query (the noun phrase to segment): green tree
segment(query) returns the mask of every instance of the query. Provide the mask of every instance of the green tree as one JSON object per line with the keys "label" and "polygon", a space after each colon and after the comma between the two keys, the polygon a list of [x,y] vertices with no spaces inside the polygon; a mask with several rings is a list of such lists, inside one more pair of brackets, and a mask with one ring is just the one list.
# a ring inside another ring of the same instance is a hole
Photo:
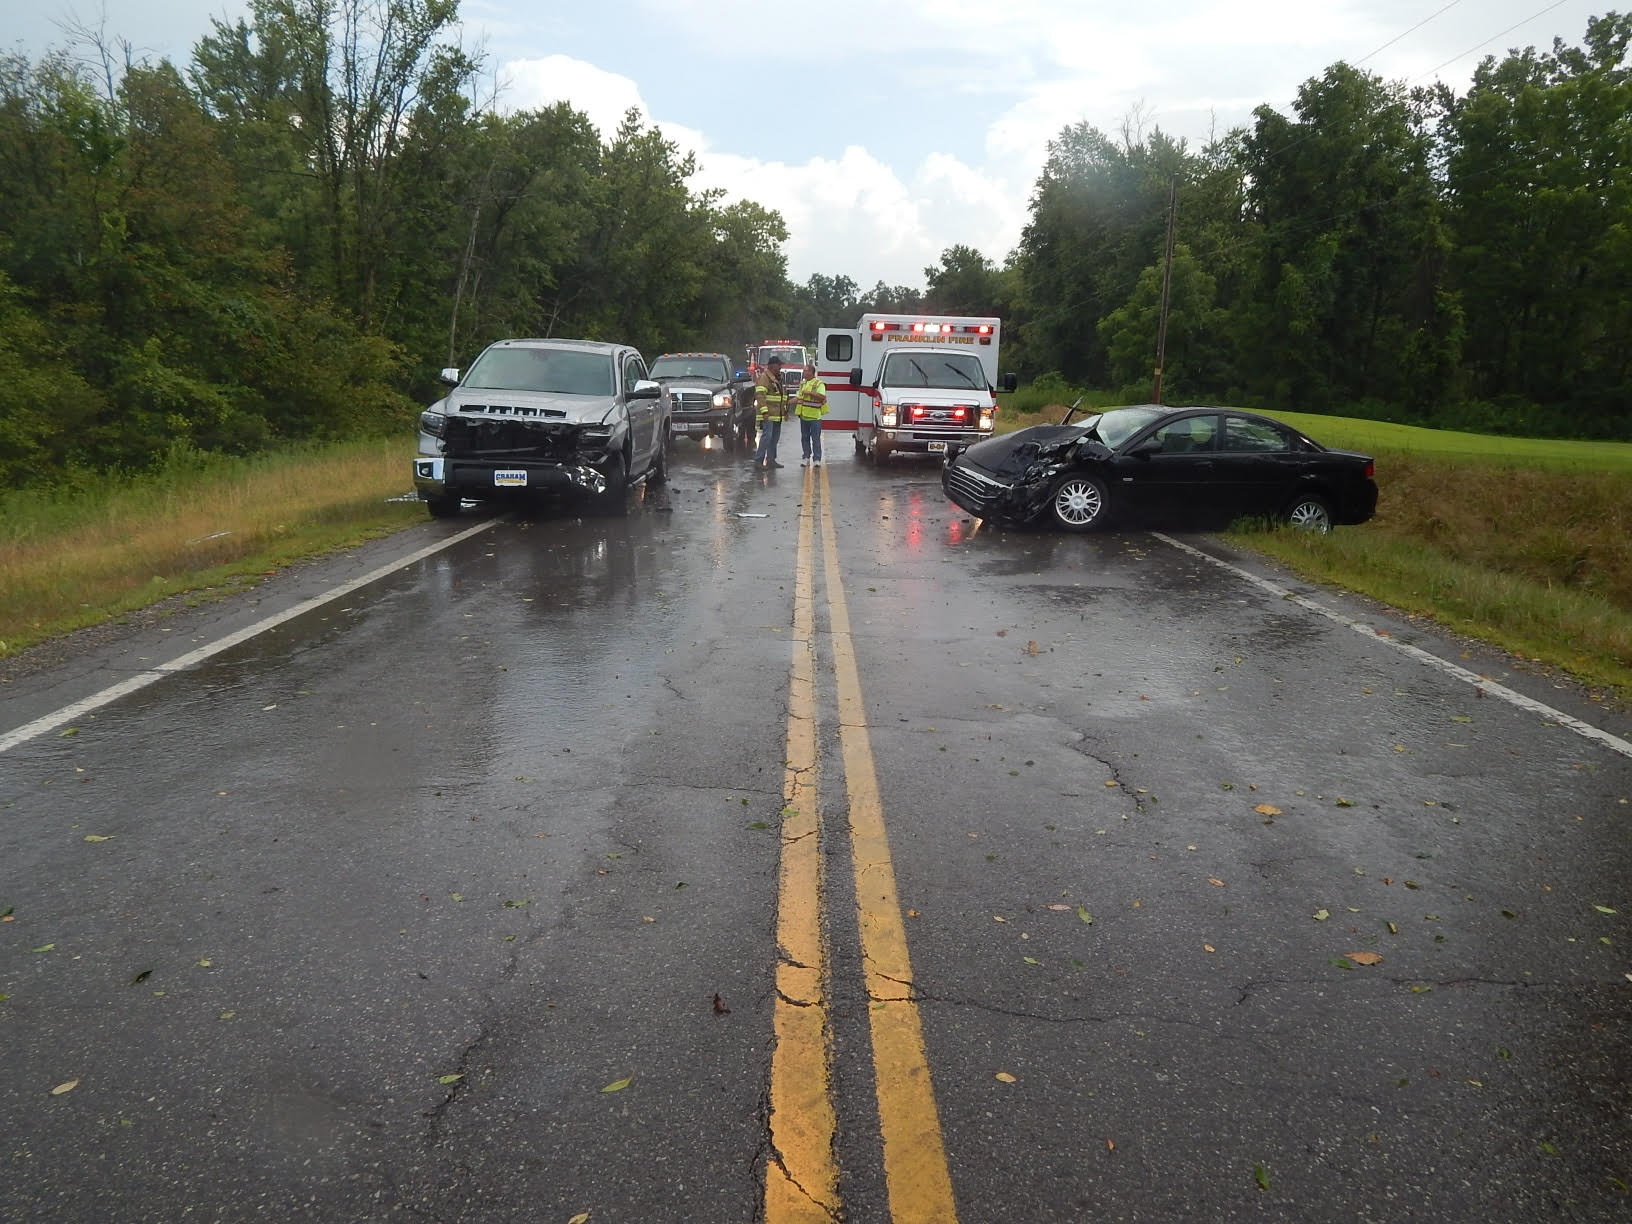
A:
{"label": "green tree", "polygon": [[1437,187],[1430,174],[1431,141],[1421,116],[1401,89],[1340,62],[1302,86],[1295,104],[1296,122],[1262,106],[1242,146],[1248,209],[1258,229],[1256,284],[1238,319],[1236,334],[1249,349],[1241,357],[1251,391],[1286,405],[1321,412],[1362,400],[1393,402],[1433,400],[1445,387],[1408,384],[1398,354],[1453,332],[1441,289],[1445,244]]}
{"label": "green tree", "polygon": [[1451,222],[1458,241],[1450,260],[1466,319],[1467,368],[1475,398],[1507,402],[1519,416],[1505,425],[1522,430],[1542,424],[1528,415],[1537,404],[1587,432],[1613,436],[1632,421],[1632,131],[1632,77],[1626,65],[1632,17],[1612,14],[1589,22],[1584,45],[1574,49],[1555,39],[1551,53],[1539,54],[1532,48],[1480,64],[1468,95],[1448,108],[1444,123]]}

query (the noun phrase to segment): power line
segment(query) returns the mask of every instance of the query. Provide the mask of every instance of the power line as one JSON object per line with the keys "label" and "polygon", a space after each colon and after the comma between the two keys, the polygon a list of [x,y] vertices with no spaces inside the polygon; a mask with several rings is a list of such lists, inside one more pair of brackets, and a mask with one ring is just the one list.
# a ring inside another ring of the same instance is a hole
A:
{"label": "power line", "polygon": [[1358,67],[1394,45],[1458,4],[1461,0],[1452,0],[1438,10],[1387,42],[1366,56],[1356,61],[1354,66]]}
{"label": "power line", "polygon": [[1442,69],[1468,56],[1517,29],[1564,5],[1568,0],[1555,0],[1551,4],[1500,32],[1483,40],[1471,48],[1439,65],[1415,79],[1419,81],[1435,75]]}

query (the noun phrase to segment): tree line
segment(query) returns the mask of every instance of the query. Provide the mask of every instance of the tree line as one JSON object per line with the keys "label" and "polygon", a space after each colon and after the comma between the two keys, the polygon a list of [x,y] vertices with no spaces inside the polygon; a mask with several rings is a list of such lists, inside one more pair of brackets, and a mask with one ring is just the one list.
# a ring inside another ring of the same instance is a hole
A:
{"label": "tree line", "polygon": [[[925,308],[1005,317],[1006,367],[1148,399],[1164,317],[1162,397],[1166,402],[1221,402],[1353,415],[1488,432],[1603,438],[1632,438],[1632,80],[1625,63],[1632,18],[1614,13],[1590,20],[1583,44],[1486,58],[1462,97],[1443,85],[1411,89],[1340,62],[1301,86],[1289,116],[1262,105],[1251,123],[1196,151],[1131,119],[1116,139],[1080,122],[1051,141],[1020,242],[1000,266],[969,247],[952,247],[926,273]],[[819,298],[833,286],[813,279],[807,296]]]}
{"label": "tree line", "polygon": [[[93,31],[38,59],[0,53],[0,478],[13,488],[79,471],[141,466],[176,448],[245,453],[280,443],[405,428],[435,389],[434,374],[505,334],[627,339],[649,352],[737,346],[776,333],[808,338],[867,309],[1002,315],[1009,340],[1006,368],[1148,396],[1166,284],[1164,398],[1366,413],[1446,426],[1619,437],[1632,425],[1632,214],[1628,210],[1632,89],[1624,63],[1632,22],[1617,13],[1590,21],[1583,45],[1486,59],[1467,94],[1401,87],[1340,62],[1304,84],[1289,116],[1270,110],[1199,151],[1130,121],[1116,139],[1077,123],[1051,141],[1019,245],[999,264],[966,245],[947,249],[920,289],[825,275],[790,284],[777,212],[690,186],[694,162],[631,111],[608,137],[567,104],[507,114],[482,95],[484,59],[453,41],[458,0],[251,0],[245,19],[214,22],[185,67],[137,60]],[[1166,258],[1170,197],[1176,238]]]}

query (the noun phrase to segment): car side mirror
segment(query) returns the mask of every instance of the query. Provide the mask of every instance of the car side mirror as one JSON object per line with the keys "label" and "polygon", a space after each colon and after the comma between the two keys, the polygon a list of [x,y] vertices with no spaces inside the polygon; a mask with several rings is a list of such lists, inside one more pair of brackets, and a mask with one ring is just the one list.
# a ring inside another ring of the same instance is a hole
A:
{"label": "car side mirror", "polygon": [[1160,440],[1155,438],[1145,438],[1124,452],[1131,457],[1148,460],[1152,456],[1160,451],[1162,444]]}
{"label": "car side mirror", "polygon": [[448,367],[441,370],[438,376],[439,380],[445,384],[453,386],[458,384],[460,377],[460,369],[452,367]]}
{"label": "car side mirror", "polygon": [[1016,373],[1011,372],[1000,375],[999,384],[998,390],[1002,392],[1012,392],[1016,390],[1018,383],[1018,377]]}
{"label": "car side mirror", "polygon": [[662,389],[658,382],[646,378],[635,382],[629,393],[629,399],[655,399],[660,398]]}
{"label": "car side mirror", "polygon": [[864,372],[862,368],[858,367],[850,368],[848,382],[851,387],[859,387],[863,384]]}

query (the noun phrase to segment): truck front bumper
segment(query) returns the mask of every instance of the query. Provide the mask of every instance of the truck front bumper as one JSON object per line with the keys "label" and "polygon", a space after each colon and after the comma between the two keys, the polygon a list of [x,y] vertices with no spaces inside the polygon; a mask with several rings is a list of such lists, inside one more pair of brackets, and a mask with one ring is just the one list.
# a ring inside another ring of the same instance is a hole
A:
{"label": "truck front bumper", "polygon": [[457,497],[479,500],[532,493],[597,495],[606,492],[607,480],[603,472],[584,464],[547,463],[531,460],[502,464],[493,461],[420,456],[413,459],[413,476],[415,488],[421,500],[434,501]]}

